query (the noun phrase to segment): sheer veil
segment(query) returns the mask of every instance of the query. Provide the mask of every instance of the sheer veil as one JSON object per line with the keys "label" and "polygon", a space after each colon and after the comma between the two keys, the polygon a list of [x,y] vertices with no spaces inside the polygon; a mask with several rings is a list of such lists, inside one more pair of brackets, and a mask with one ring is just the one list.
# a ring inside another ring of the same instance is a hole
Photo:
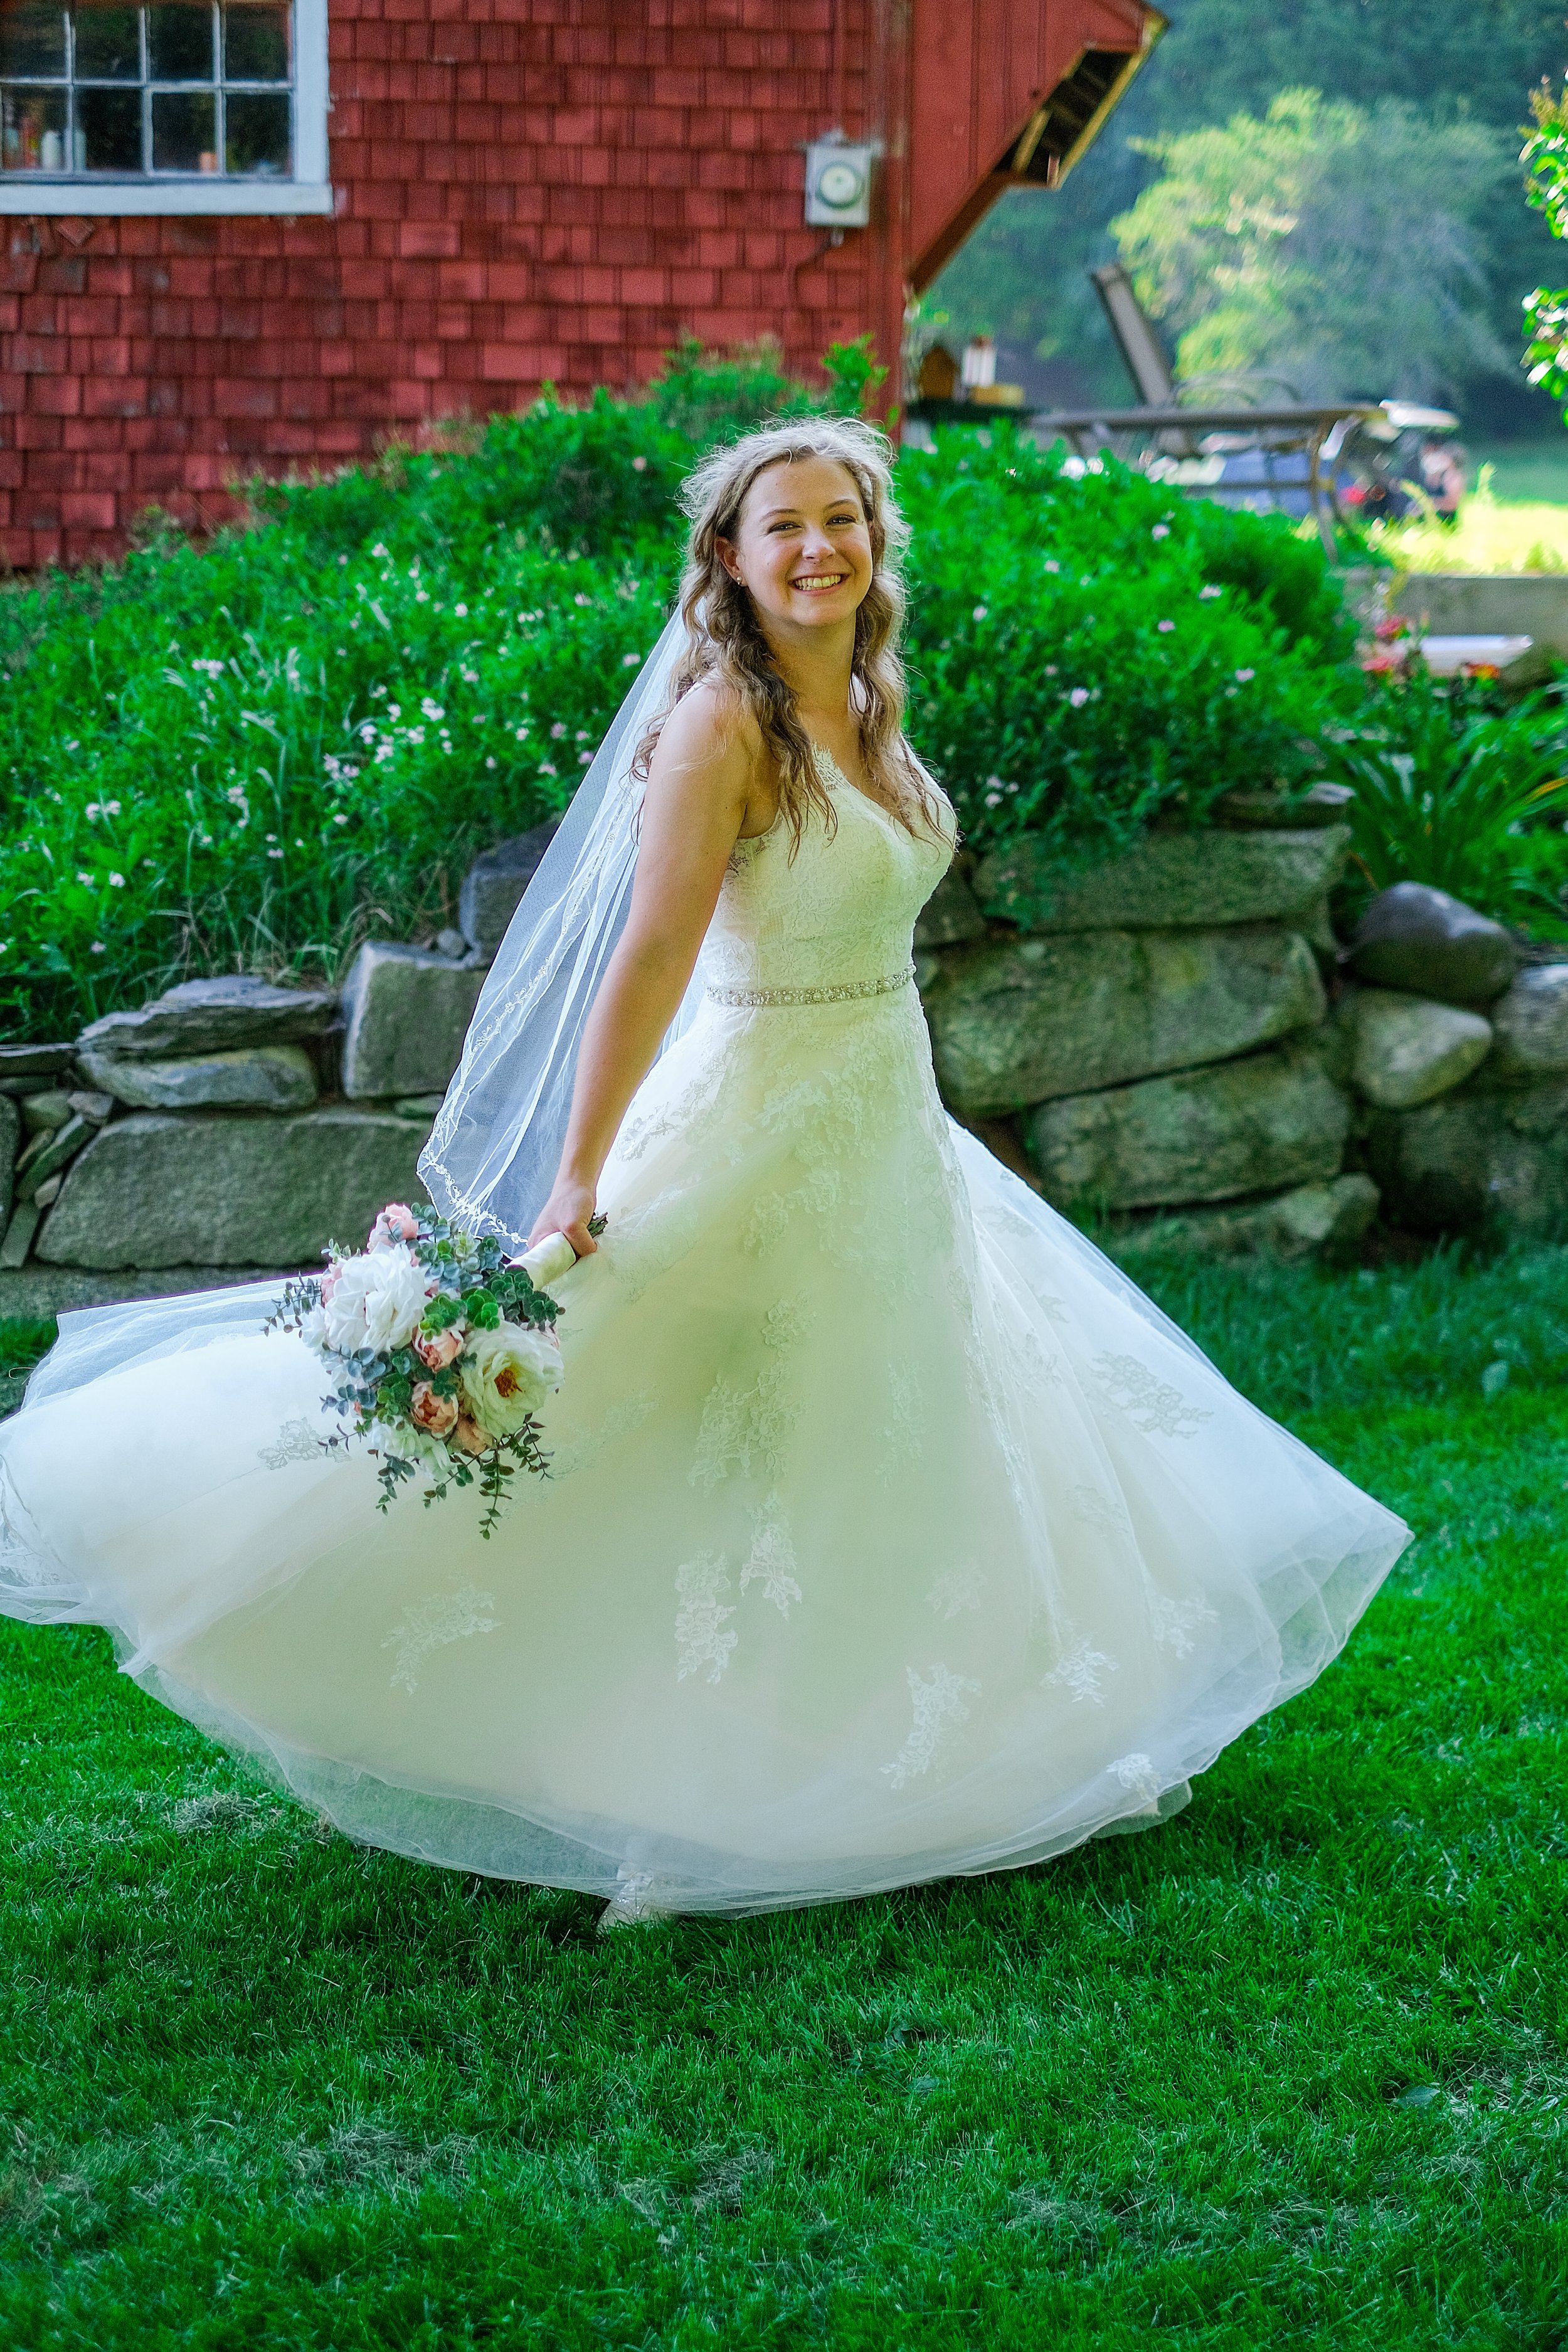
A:
{"label": "sheer veil", "polygon": [[[521,1247],[553,1179],[569,1116],[579,1042],[601,978],[626,921],[637,858],[637,819],[644,789],[630,772],[639,740],[664,704],[686,634],[679,611],[667,625],[611,725],[511,920],[478,1003],[459,1065],[418,1166],[436,1208],[463,1228],[499,1235],[515,1249]],[[667,1047],[691,1019],[703,991],[695,976],[663,1042]]]}

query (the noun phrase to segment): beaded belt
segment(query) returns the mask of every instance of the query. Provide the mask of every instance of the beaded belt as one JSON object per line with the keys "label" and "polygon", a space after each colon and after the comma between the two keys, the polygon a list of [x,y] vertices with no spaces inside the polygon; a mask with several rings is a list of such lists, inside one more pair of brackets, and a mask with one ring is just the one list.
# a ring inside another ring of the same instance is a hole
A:
{"label": "beaded belt", "polygon": [[726,1006],[747,1008],[816,1004],[868,998],[889,993],[909,985],[914,977],[912,964],[897,972],[870,980],[820,987],[789,986],[753,988],[711,985],[705,993]]}

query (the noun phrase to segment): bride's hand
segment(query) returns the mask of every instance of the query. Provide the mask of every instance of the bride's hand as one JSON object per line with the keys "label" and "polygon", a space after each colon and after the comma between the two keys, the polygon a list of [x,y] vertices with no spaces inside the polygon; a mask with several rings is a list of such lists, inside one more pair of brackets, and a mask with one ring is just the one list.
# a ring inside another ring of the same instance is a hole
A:
{"label": "bride's hand", "polygon": [[595,1253],[598,1244],[589,1230],[589,1221],[595,1212],[595,1193],[594,1186],[558,1178],[551,1195],[531,1230],[528,1246],[531,1247],[547,1235],[558,1232],[565,1235],[579,1257]]}

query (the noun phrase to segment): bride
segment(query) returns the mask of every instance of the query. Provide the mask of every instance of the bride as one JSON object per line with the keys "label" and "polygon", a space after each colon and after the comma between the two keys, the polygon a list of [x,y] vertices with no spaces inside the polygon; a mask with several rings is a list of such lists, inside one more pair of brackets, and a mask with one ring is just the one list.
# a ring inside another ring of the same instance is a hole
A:
{"label": "bride", "polygon": [[523,1243],[563,1230],[580,1257],[560,1282],[564,1383],[547,1413],[552,1475],[523,1481],[493,1541],[481,1542],[473,1493],[377,1517],[373,1464],[325,1453],[320,1360],[289,1333],[262,1333],[271,1286],[72,1315],[0,1442],[0,1606],[17,1616],[107,1624],[126,1674],[360,1839],[447,1866],[595,1892],[618,1918],[661,1910],[756,1911],[1040,1861],[1094,1835],[1164,1820],[1227,1742],[1325,1667],[1408,1538],[1403,1525],[1248,1405],[1120,1272],[943,1113],[911,971],[911,926],[953,853],[953,812],[901,736],[900,524],[883,439],[866,425],[812,419],[767,427],[710,458],[688,487],[693,532],[679,609],[518,912],[422,1167],[433,1200],[458,1221]]}

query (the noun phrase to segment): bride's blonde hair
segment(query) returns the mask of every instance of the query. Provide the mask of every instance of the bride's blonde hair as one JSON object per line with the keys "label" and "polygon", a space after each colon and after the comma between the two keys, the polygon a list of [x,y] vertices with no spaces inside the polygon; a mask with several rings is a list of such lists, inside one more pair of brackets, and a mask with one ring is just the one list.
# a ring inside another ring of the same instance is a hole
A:
{"label": "bride's blonde hair", "polygon": [[791,688],[775,666],[750,594],[725,569],[717,549],[720,539],[734,541],[746,496],[762,473],[780,464],[817,457],[839,464],[853,478],[866,519],[873,563],[872,582],[856,614],[851,695],[858,711],[861,755],[873,794],[907,830],[918,820],[941,832],[935,797],[902,739],[906,686],[899,649],[907,604],[900,562],[910,534],[892,493],[890,444],[879,429],[858,418],[808,417],[771,424],[712,452],[687,478],[680,496],[691,527],[679,601],[688,643],[672,674],[669,701],[638,745],[632,773],[644,778],[664,724],[679,701],[700,682],[717,682],[732,706],[754,718],[776,776],[781,811],[796,850],[808,814],[815,809],[831,833],[837,822]]}

